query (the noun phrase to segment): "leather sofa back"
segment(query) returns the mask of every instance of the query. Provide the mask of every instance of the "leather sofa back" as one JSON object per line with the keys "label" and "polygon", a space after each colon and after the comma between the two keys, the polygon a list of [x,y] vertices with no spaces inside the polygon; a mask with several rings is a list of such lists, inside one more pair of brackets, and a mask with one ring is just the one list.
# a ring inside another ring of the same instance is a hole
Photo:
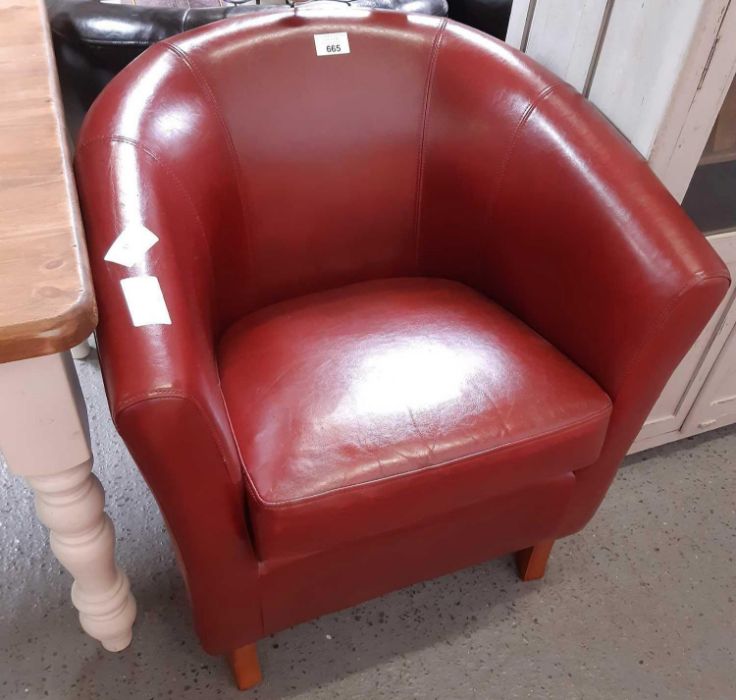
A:
{"label": "leather sofa back", "polygon": [[[92,0],[47,0],[49,18],[69,131],[75,140],[85,114],[96,97],[115,75],[151,45],[173,35],[220,20],[272,10],[280,6],[247,4],[189,8],[110,4]],[[442,16],[446,16],[448,11],[447,0],[351,0],[350,7],[383,9]],[[285,5],[280,8],[287,13],[292,10]]]}

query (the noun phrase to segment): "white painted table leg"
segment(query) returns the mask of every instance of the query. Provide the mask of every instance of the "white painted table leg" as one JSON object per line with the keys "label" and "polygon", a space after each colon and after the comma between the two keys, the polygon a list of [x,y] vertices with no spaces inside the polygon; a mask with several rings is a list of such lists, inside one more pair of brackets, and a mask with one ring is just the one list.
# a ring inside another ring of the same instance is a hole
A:
{"label": "white painted table leg", "polygon": [[71,354],[74,359],[79,360],[86,359],[90,354],[92,348],[89,339],[86,339],[77,345],[71,348]]}
{"label": "white painted table leg", "polygon": [[101,484],[91,472],[92,461],[85,406],[70,354],[66,353],[0,364],[0,448],[11,471],[24,477],[34,491],[38,517],[50,530],[51,548],[58,559],[74,578],[72,589],[72,602],[78,610],[82,628],[110,651],[120,651],[130,644],[136,608],[127,577],[116,565],[114,555],[114,532],[111,520],[104,512],[104,494]]}

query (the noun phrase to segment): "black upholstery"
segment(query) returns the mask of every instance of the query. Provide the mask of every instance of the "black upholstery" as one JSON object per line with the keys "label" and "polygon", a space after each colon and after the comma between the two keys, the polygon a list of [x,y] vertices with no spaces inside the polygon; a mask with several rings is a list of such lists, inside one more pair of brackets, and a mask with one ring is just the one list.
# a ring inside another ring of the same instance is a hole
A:
{"label": "black upholstery", "polygon": [[513,0],[449,0],[449,16],[453,19],[472,26],[500,39],[505,39]]}
{"label": "black upholstery", "polygon": [[[267,10],[277,11],[280,6],[248,4],[199,8],[183,8],[112,4],[102,3],[97,0],[48,0],[47,4],[68,127],[72,138],[75,139],[84,115],[96,97],[112,78],[150,45],[175,34],[206,24],[232,16]],[[444,16],[448,13],[447,0],[351,0],[350,5],[356,6]],[[285,4],[282,11],[292,11]]]}

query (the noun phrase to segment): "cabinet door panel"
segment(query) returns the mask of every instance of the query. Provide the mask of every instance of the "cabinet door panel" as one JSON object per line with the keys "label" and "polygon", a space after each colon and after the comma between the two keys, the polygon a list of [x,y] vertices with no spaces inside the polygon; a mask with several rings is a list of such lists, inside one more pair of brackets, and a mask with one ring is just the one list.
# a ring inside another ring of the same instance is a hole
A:
{"label": "cabinet door panel", "polygon": [[[692,408],[716,360],[722,350],[735,319],[736,307],[732,302],[735,292],[732,288],[692,348],[682,361],[666,386],[644,425],[631,451],[637,451],[639,441],[645,441],[640,447],[649,447],[649,441],[656,436],[668,433],[674,433],[684,427],[685,420]],[[736,231],[712,236],[708,239],[730,269],[732,276],[736,281]],[[736,356],[729,361],[736,367]]]}
{"label": "cabinet door panel", "polygon": [[707,378],[683,425],[682,432],[689,435],[727,425],[736,422],[736,301],[730,308],[727,323],[723,326],[729,329],[728,337],[715,361]]}
{"label": "cabinet door panel", "polygon": [[646,439],[661,434],[677,430],[682,426],[684,419],[692,405],[697,391],[694,382],[699,367],[713,338],[715,329],[723,313],[725,302],[714,315],[696,342],[677,368],[668,382],[643,427],[637,439]]}

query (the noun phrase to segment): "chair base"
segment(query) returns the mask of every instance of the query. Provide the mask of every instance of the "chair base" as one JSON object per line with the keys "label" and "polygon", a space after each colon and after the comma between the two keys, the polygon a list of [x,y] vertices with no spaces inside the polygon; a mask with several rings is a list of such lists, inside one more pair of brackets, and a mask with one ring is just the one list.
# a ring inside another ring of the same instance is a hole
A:
{"label": "chair base", "polygon": [[255,643],[233,650],[227,657],[237,686],[239,690],[246,690],[253,687],[262,681],[262,676]]}
{"label": "chair base", "polygon": [[[255,643],[234,650],[227,656],[237,687],[241,690],[247,690],[259,684],[262,680],[262,676]],[[515,553],[515,557],[517,568],[520,578],[524,581],[539,580],[544,576],[546,565],[555,540],[547,540]]]}
{"label": "chair base", "polygon": [[515,553],[515,558],[519,577],[524,581],[529,581],[541,579],[544,575],[546,566],[554,541],[555,540],[548,540],[538,543],[538,544]]}

